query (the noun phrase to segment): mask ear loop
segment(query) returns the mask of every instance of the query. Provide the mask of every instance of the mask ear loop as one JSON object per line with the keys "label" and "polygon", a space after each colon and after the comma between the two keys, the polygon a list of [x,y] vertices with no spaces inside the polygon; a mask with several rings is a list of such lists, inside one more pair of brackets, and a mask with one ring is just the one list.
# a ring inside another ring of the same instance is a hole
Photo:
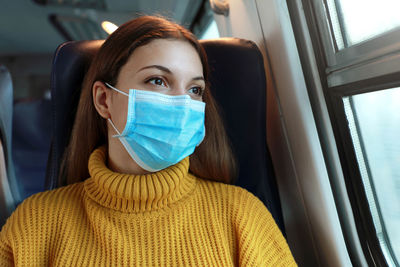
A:
{"label": "mask ear loop", "polygon": [[121,134],[118,130],[113,123],[110,118],[107,119],[108,121],[114,129],[118,134],[116,135],[111,136],[113,137],[121,137]]}
{"label": "mask ear loop", "polygon": [[[113,137],[121,137],[121,133],[118,130],[113,123],[109,117],[107,120],[118,134],[116,135],[111,136]],[[118,92],[119,93],[120,93],[129,97],[129,94],[126,93],[110,85],[109,83],[105,82],[105,85],[114,90]]]}
{"label": "mask ear loop", "polygon": [[105,81],[106,86],[107,86],[112,89],[124,95],[129,97],[129,94],[126,93],[112,86],[106,82]]}

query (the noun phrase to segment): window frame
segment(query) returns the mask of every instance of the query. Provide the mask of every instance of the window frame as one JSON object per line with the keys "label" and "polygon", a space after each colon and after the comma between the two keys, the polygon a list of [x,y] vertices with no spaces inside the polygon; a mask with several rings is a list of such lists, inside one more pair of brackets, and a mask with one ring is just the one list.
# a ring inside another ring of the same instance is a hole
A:
{"label": "window frame", "polygon": [[[400,73],[388,75],[385,77],[373,78],[366,80],[330,88],[331,92],[326,95],[330,98],[326,100],[331,102],[333,121],[335,121],[334,130],[336,140],[344,174],[346,186],[357,223],[358,235],[364,251],[364,254],[369,256],[371,260],[369,266],[388,266],[387,261],[391,261],[385,257],[376,233],[376,229],[373,220],[366,193],[364,187],[350,131],[347,126],[348,124],[343,101],[343,97],[353,96],[359,94],[378,91],[400,86],[400,80],[394,81],[393,79],[397,78]],[[386,242],[389,244],[387,253],[389,253],[393,262],[398,266],[393,252],[391,248],[384,222],[382,219],[379,208],[377,208],[382,226],[383,235],[386,236]]]}
{"label": "window frame", "polygon": [[[318,106],[315,90],[321,90],[316,86],[315,78],[320,83],[328,113],[342,169],[345,185],[353,214],[357,232],[356,241],[345,218],[346,214],[341,203],[338,182],[333,170],[327,165],[328,171],[338,210],[339,217],[350,258],[354,266],[360,266],[363,260],[355,248],[355,243],[360,242],[363,256],[369,266],[388,266],[387,262],[378,239],[370,210],[356,156],[344,108],[343,97],[387,89],[400,86],[400,71],[392,71],[400,68],[400,41],[392,41],[400,39],[400,30],[394,30],[345,49],[339,51],[334,46],[331,32],[331,28],[323,17],[328,15],[323,8],[327,4],[326,0],[301,0],[293,1],[287,0],[297,45],[313,111],[321,141],[326,139],[321,124],[321,116]],[[308,33],[314,50],[311,56],[315,58],[316,66],[309,62],[310,53],[304,32]],[[325,159],[328,163],[330,157],[327,144],[321,144]],[[300,9],[304,14],[306,22],[305,26],[300,23]],[[370,71],[376,67],[376,65],[385,67],[377,71]],[[313,67],[317,67],[318,77],[312,71]],[[398,265],[391,250],[392,260]],[[326,33],[324,36],[321,31]]]}
{"label": "window frame", "polygon": [[[387,32],[375,36],[371,38],[341,50],[337,48],[332,26],[326,18],[329,17],[328,0],[311,0],[312,9],[314,13],[316,22],[319,27],[319,35],[326,58],[326,67],[325,72],[328,76],[328,85],[332,87],[366,79],[365,75],[361,74],[366,72],[370,74],[369,77],[377,77],[392,73],[395,70],[400,68],[400,43],[394,40],[400,40],[400,26]],[[386,67],[377,69],[375,64],[364,64],[370,62],[378,60]],[[342,32],[344,32],[340,17],[340,14],[338,14]]]}

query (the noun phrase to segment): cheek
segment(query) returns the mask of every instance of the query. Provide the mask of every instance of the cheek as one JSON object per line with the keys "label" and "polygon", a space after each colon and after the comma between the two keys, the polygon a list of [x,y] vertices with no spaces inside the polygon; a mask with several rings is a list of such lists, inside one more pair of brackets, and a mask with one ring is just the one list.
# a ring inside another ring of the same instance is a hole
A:
{"label": "cheek", "polygon": [[113,122],[117,128],[121,133],[124,129],[126,122],[127,118],[128,106],[128,97],[124,96],[118,96],[120,97],[115,97],[112,102],[111,114],[111,118]]}

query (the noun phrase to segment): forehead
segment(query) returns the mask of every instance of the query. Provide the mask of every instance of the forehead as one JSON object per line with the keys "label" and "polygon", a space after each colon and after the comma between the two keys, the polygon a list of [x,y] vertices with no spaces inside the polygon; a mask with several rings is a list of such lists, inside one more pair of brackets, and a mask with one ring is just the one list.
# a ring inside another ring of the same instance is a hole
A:
{"label": "forehead", "polygon": [[181,40],[160,39],[156,39],[145,45],[136,48],[125,65],[126,68],[132,70],[137,70],[145,66],[152,65],[161,65],[168,68],[172,71],[185,70],[191,72],[195,72],[198,74],[202,74],[203,70],[200,57],[196,50],[189,42]]}

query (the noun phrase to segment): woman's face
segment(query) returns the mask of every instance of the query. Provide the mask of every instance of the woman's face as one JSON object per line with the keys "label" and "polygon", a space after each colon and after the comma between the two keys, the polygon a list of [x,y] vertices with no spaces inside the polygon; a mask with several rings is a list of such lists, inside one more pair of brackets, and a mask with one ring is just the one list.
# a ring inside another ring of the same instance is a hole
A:
{"label": "woman's face", "polygon": [[[186,94],[195,100],[202,101],[202,97],[205,87],[205,82],[203,76],[203,68],[201,60],[196,50],[190,43],[181,40],[157,39],[146,45],[136,48],[126,63],[121,69],[114,87],[129,94],[129,89],[133,89],[151,91],[169,95],[182,95]],[[96,81],[93,87],[94,100],[96,108],[101,116],[106,119],[110,118],[118,130],[122,132],[126,124],[128,105],[128,97],[113,90],[106,88],[102,82]],[[117,134],[113,128],[108,124],[109,148],[110,163],[115,171],[120,171],[132,173],[138,172],[128,166],[131,162],[130,158],[122,145],[117,138],[110,138],[110,136]]]}
{"label": "woman's face", "polygon": [[[132,89],[151,91],[169,95],[189,95],[192,99],[202,101],[202,97],[205,87],[205,82],[203,76],[203,68],[200,57],[197,52],[190,43],[179,40],[157,39],[148,44],[137,48],[130,57],[127,62],[121,69],[115,87],[127,93]],[[118,129],[122,132],[126,120],[128,104],[128,97],[113,91],[111,116]]]}

